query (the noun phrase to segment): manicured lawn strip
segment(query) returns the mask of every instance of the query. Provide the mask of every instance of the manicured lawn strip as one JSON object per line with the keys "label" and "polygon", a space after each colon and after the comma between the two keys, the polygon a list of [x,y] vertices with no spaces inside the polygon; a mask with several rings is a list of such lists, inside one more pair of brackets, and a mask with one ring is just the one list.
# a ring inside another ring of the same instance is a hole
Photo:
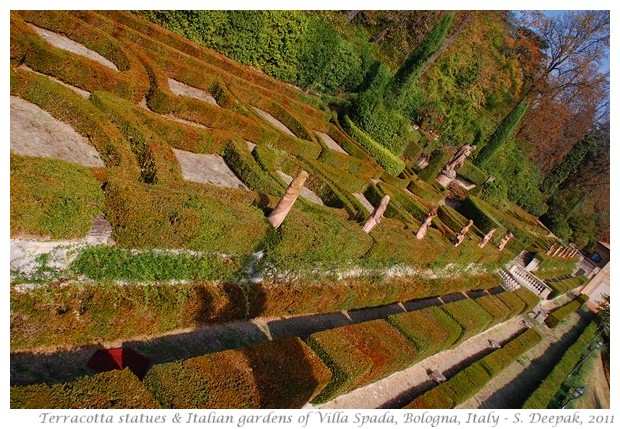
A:
{"label": "manicured lawn strip", "polygon": [[103,194],[101,186],[89,168],[57,159],[23,156],[10,153],[10,227],[11,237],[20,234],[34,234],[40,236],[48,236],[54,239],[74,239],[86,236],[90,230],[94,219],[103,207]]}
{"label": "manicured lawn strip", "polygon": [[524,332],[497,350],[486,356],[479,361],[483,368],[493,377],[497,375],[511,364],[518,358],[540,342],[542,336],[534,329],[529,329]]}
{"label": "manicured lawn strip", "polygon": [[560,388],[565,378],[579,361],[585,352],[585,348],[594,336],[597,326],[596,322],[593,322],[588,325],[575,342],[566,351],[551,372],[530,395],[521,408],[528,409],[543,409],[547,407],[552,399]]}
{"label": "manicured lawn strip", "polygon": [[272,341],[239,349],[209,354],[185,360],[155,365],[148,372],[144,380],[145,385],[164,408],[214,408],[218,409],[237,408],[300,408],[315,397],[326,385],[331,377],[330,371],[308,345],[297,337],[276,341]]}
{"label": "manicured lawn strip", "polygon": [[461,335],[457,340],[457,345],[471,337],[485,330],[492,323],[492,316],[477,303],[473,300],[467,299],[451,302],[440,307],[464,329]]}
{"label": "manicured lawn strip", "polygon": [[551,328],[553,328],[556,326],[574,312],[578,310],[584,303],[588,301],[588,296],[582,294],[576,299],[556,309],[552,312],[549,315],[545,320],[545,324]]}
{"label": "manicured lawn strip", "polygon": [[52,385],[41,384],[22,386],[10,386],[10,408],[37,409],[131,409],[135,408],[144,409],[155,409],[161,407],[151,394],[134,374],[128,369],[104,372],[97,375],[84,377],[72,382]]}
{"label": "manicured lawn strip", "polygon": [[388,316],[388,321],[393,325],[410,341],[416,346],[420,361],[438,352],[451,347],[462,334],[462,327],[438,307],[429,307],[417,311],[395,314]]}

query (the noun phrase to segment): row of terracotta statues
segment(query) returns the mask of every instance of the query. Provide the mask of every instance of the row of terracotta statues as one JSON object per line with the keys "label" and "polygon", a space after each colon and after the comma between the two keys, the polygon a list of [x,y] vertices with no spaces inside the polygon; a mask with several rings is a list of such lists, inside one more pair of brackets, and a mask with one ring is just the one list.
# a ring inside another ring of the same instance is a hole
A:
{"label": "row of terracotta statues", "polygon": [[[301,192],[308,177],[308,173],[302,170],[292,181],[289,185],[284,195],[279,201],[268,217],[269,221],[274,228],[278,228],[282,224]],[[379,205],[375,208],[366,221],[363,227],[364,232],[370,233],[375,226],[380,223],[387,208],[391,198],[386,194],[381,200]],[[433,220],[438,214],[436,209],[432,208],[428,213],[425,218],[416,234],[417,239],[423,239],[425,236]],[[470,219],[466,225],[459,231],[453,242],[455,247],[458,247],[464,240],[467,233],[473,225],[474,221]],[[486,234],[478,245],[480,248],[484,248],[491,239],[496,230],[494,227]],[[498,248],[501,252],[513,235],[509,231],[500,241]]]}

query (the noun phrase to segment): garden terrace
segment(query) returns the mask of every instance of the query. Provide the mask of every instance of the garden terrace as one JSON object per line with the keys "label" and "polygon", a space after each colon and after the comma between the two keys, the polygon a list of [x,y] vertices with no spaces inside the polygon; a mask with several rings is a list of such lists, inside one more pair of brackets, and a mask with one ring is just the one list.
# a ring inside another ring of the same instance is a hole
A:
{"label": "garden terrace", "polygon": [[[155,337],[232,321],[264,320],[394,306],[414,300],[496,288],[501,282],[495,271],[523,249],[546,251],[549,233],[528,214],[513,206],[506,214],[473,196],[465,200],[458,211],[442,204],[447,192],[435,184],[433,172],[442,166],[443,153],[417,176],[403,161],[343,116],[339,117],[320,99],[171,33],[133,13],[113,11],[15,11],[11,13],[10,87],[12,107],[27,106],[55,129],[66,125],[85,147],[79,151],[92,163],[77,158],[77,143],[70,143],[74,158],[36,145],[26,154],[20,152],[19,140],[49,134],[55,142],[67,140],[27,122],[23,128],[11,126],[11,239],[62,240],[71,261],[59,263],[50,252],[33,259],[31,273],[11,272],[11,349],[23,353],[117,342],[142,336]],[[441,306],[321,331],[302,339],[292,338],[166,362],[154,364],[144,381],[147,391],[124,371],[77,380],[65,385],[15,387],[15,407],[38,406],[47,395],[53,407],[85,407],[300,407],[310,401],[322,402],[385,377],[534,307],[539,300],[527,291],[518,290],[451,302]],[[304,185],[321,205],[298,198],[282,225],[275,229],[268,219],[294,176],[303,170],[310,174]],[[111,245],[93,246],[84,242],[95,221],[104,219],[111,225]],[[494,245],[478,248],[479,239],[492,227],[498,228],[493,244],[510,228],[517,238],[502,253]],[[385,194],[391,197],[385,218],[368,234],[361,227]],[[137,393],[127,398],[107,388],[112,396],[88,397],[113,379]],[[415,236],[431,207],[440,211],[423,240]],[[453,244],[454,236],[472,215],[475,224],[460,247]],[[479,184],[485,177],[468,163],[463,175]],[[418,158],[422,149],[414,141],[408,142],[404,158]],[[561,269],[558,258],[541,258],[544,270]],[[431,341],[418,326],[429,327]]]}

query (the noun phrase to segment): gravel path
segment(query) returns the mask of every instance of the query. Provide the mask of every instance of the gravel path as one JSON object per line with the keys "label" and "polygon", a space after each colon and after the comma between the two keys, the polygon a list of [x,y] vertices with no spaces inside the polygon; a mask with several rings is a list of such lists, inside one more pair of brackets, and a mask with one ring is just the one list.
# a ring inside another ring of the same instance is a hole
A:
{"label": "gravel path", "polygon": [[323,132],[318,131],[314,131],[316,135],[318,135],[329,148],[333,150],[344,154],[349,155],[342,147],[327,134]]}
{"label": "gravel path", "polygon": [[10,150],[21,155],[53,158],[60,159],[90,167],[101,167],[105,166],[98,153],[85,137],[76,132],[74,128],[67,124],[58,120],[46,111],[34,104],[17,97],[10,96]]}
{"label": "gravel path", "polygon": [[176,149],[172,149],[178,160],[181,167],[184,179],[193,182],[209,184],[222,187],[230,188],[247,189],[247,188],[228,167],[222,158],[218,155],[206,154],[198,154]]}
{"label": "gravel path", "polygon": [[291,136],[296,137],[296,135],[288,128],[281,122],[269,113],[263,110],[253,106],[251,106],[261,117],[269,122],[273,126],[283,132]]}
{"label": "gravel path", "polygon": [[177,95],[193,98],[210,103],[210,104],[217,105],[215,98],[203,90],[188,85],[170,78],[168,78],[169,87],[172,92]]}
{"label": "gravel path", "polygon": [[456,348],[441,352],[424,360],[405,370],[393,374],[386,378],[348,393],[317,407],[317,408],[354,409],[398,408],[403,406],[434,385],[428,374],[429,369],[438,370],[448,377],[459,370],[463,366],[468,365],[467,358],[490,350],[489,340],[494,340],[501,343],[511,338],[525,328],[521,317],[517,317],[496,326],[480,334],[469,339]]}

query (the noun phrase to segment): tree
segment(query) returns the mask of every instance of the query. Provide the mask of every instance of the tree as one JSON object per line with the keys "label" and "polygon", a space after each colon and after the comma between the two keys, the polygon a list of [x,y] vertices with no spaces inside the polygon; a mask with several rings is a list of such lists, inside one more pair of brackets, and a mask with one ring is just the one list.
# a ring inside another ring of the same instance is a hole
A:
{"label": "tree", "polygon": [[[590,114],[590,127],[596,119],[596,114],[605,110],[609,73],[601,70],[609,50],[609,11],[568,11],[557,17],[549,17],[540,12],[526,13],[515,20],[515,53],[522,63],[522,71],[527,84],[524,89],[522,97],[506,118],[492,135],[488,144],[489,148],[478,155],[483,158],[475,161],[479,165],[484,164],[519,125],[524,115],[520,112],[525,102],[526,106],[541,106],[545,98],[566,104],[573,114]],[[561,142],[569,148],[584,136],[588,125],[587,121],[582,134],[577,133],[577,140]]]}
{"label": "tree", "polygon": [[567,156],[565,156],[561,163],[555,167],[542,183],[541,191],[550,195],[555,194],[558,188],[570,175],[575,173],[579,165],[584,158],[589,148],[592,144],[593,135],[589,135],[574,146]]}
{"label": "tree", "polygon": [[441,19],[425,37],[421,44],[411,53],[401,65],[388,85],[385,95],[387,103],[395,106],[399,106],[405,94],[410,88],[420,74],[426,64],[437,50],[439,50],[451,24],[454,17],[454,12],[447,12]]}

